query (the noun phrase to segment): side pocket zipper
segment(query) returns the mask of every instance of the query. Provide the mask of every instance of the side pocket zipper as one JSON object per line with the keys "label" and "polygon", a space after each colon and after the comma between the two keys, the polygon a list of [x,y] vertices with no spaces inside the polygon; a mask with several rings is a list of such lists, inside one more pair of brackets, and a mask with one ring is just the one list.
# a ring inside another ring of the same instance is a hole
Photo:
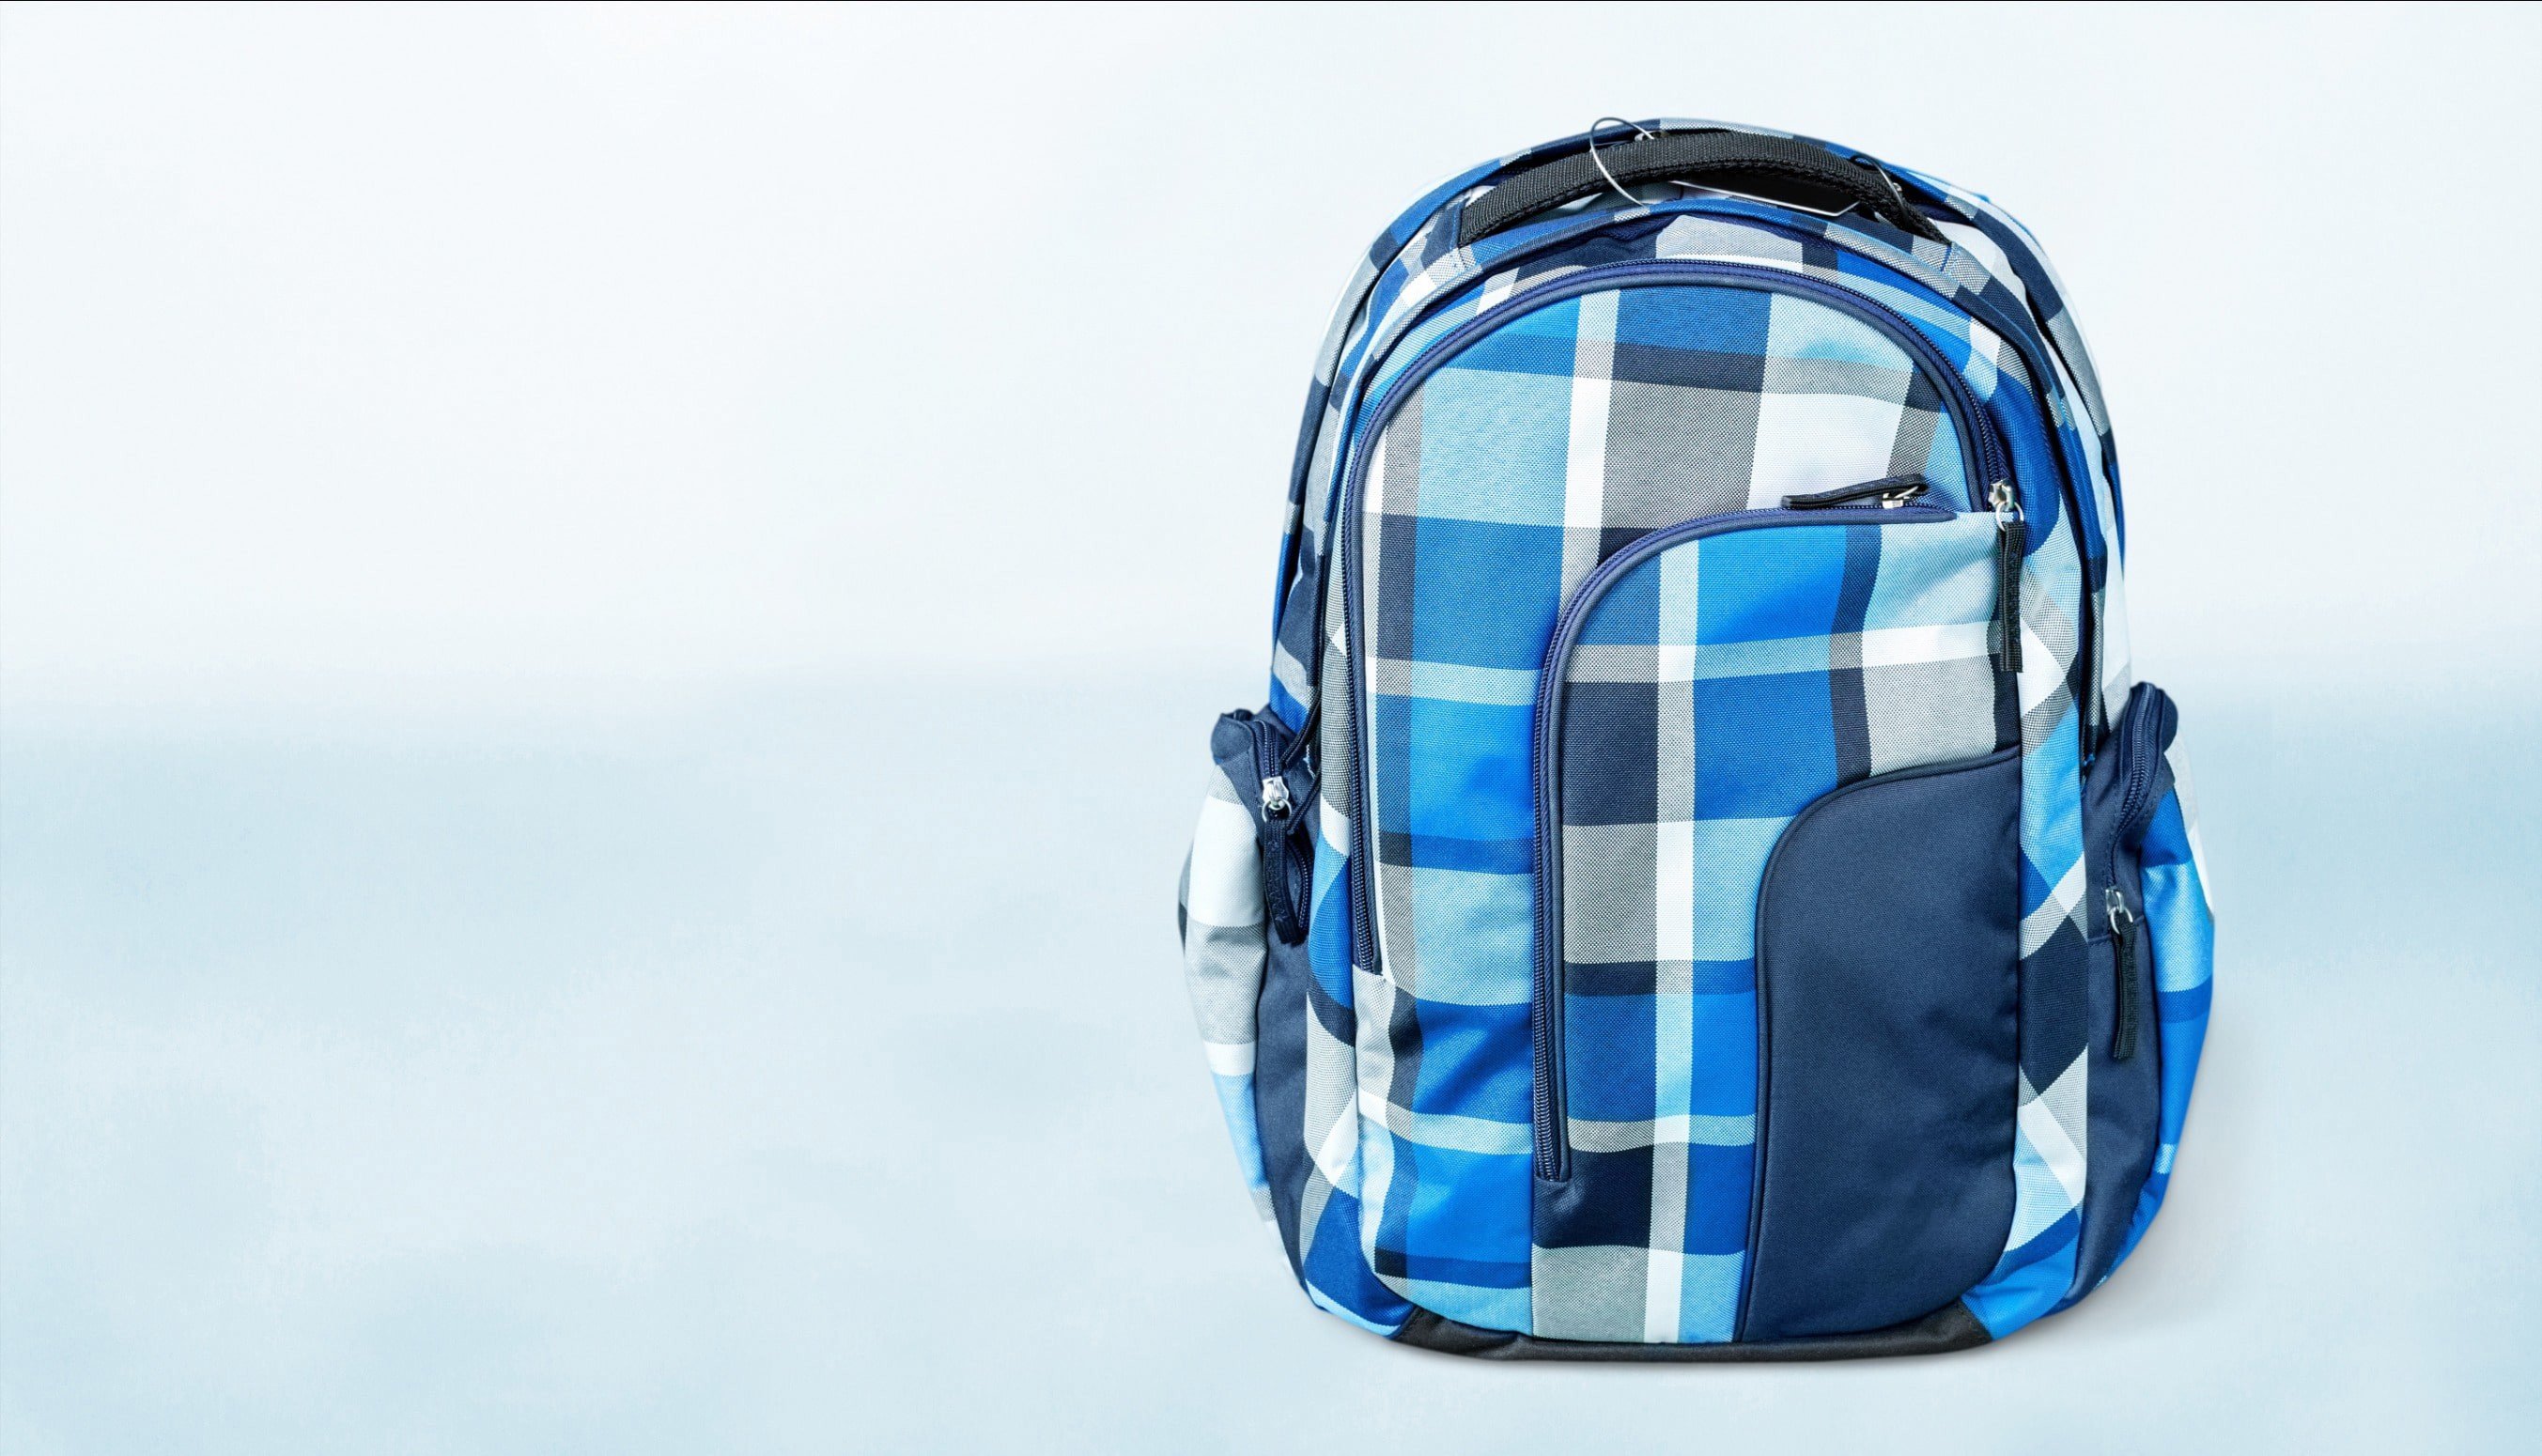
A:
{"label": "side pocket zipper", "polygon": [[1283,944],[1297,944],[1305,939],[1310,891],[1308,851],[1302,841],[1305,820],[1302,801],[1311,801],[1311,789],[1302,790],[1292,782],[1292,774],[1305,775],[1291,765],[1284,727],[1266,711],[1252,716],[1245,725],[1251,738],[1260,796],[1256,818],[1266,913],[1272,929]]}
{"label": "side pocket zipper", "polygon": [[2136,962],[2137,922],[2116,884],[2105,888],[2106,914],[2110,926],[2116,987],[2116,1024],[2110,1051],[2112,1059],[2122,1061],[2131,1057],[2139,1032],[2141,1013],[2141,988]]}
{"label": "side pocket zipper", "polygon": [[2143,1013],[2143,987],[2138,966],[2139,921],[2127,904],[2118,882],[2118,857],[2136,830],[2137,822],[2151,807],[2151,791],[2158,777],[2163,695],[2148,685],[2137,685],[2112,730],[2108,751],[2121,755],[2125,777],[2108,846],[2110,880],[2104,887],[2105,915],[2110,928],[2116,985],[2116,1023],[2110,1048],[2113,1060],[2126,1060],[2133,1054]]}

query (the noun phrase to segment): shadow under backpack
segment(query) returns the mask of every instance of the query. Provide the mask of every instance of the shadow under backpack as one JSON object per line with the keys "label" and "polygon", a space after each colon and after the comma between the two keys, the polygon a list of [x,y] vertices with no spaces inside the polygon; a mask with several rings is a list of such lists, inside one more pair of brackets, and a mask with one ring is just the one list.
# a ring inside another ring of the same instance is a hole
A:
{"label": "shadow under backpack", "polygon": [[2117,458],[2097,381],[2055,278],[2027,231],[1980,195],[1829,143],[1710,123],[1655,122],[1552,143],[1463,174],[1417,203],[1375,244],[1337,310],[1314,375],[1290,488],[1268,706],[1225,715],[1182,894],[1185,968],[1222,1105],[1245,1171],[1308,1296],[1341,1319],[1411,1346],[1481,1356],[1675,1360],[1826,1358],[1958,1349],[2000,1338],[2095,1289],[2140,1239],[2166,1192],[2207,1018],[2212,926],[2170,699],[2130,674]]}

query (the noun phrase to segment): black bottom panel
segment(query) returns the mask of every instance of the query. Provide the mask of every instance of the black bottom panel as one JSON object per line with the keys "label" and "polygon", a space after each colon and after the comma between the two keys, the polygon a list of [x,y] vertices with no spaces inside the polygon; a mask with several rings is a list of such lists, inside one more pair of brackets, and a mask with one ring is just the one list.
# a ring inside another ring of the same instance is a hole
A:
{"label": "black bottom panel", "polygon": [[1830,1360],[1939,1353],[1974,1347],[1989,1342],[1987,1332],[1957,1300],[1919,1319],[1865,1333],[1748,1344],[1663,1345],[1550,1340],[1474,1328],[1417,1308],[1394,1338],[1398,1343],[1436,1351],[1488,1359],[1700,1363]]}

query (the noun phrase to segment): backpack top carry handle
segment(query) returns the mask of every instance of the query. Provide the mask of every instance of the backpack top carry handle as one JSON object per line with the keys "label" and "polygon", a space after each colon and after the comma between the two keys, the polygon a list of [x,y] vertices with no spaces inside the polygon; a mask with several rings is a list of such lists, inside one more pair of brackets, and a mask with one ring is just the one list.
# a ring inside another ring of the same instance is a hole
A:
{"label": "backpack top carry handle", "polygon": [[1847,160],[1815,143],[1757,133],[1704,130],[1639,133],[1624,140],[1603,144],[1510,175],[1464,208],[1458,238],[1459,248],[1531,217],[1609,188],[1658,182],[1684,182],[1832,214],[1853,208],[1925,240],[1943,241],[1936,227],[1907,203],[1895,181],[1868,159]]}

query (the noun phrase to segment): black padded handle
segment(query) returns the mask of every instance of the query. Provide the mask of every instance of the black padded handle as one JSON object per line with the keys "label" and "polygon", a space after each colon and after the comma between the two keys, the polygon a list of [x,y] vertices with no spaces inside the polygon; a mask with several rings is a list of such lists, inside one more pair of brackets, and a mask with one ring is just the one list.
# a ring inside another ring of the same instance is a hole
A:
{"label": "black padded handle", "polygon": [[1853,162],[1809,142],[1752,133],[1710,130],[1659,132],[1600,143],[1595,156],[1584,150],[1509,176],[1465,207],[1458,239],[1459,247],[1535,215],[1609,187],[1608,178],[1625,186],[1664,181],[1682,181],[1832,213],[1852,207],[1923,239],[1944,241],[1932,222],[1909,206],[1892,179],[1868,162]]}

